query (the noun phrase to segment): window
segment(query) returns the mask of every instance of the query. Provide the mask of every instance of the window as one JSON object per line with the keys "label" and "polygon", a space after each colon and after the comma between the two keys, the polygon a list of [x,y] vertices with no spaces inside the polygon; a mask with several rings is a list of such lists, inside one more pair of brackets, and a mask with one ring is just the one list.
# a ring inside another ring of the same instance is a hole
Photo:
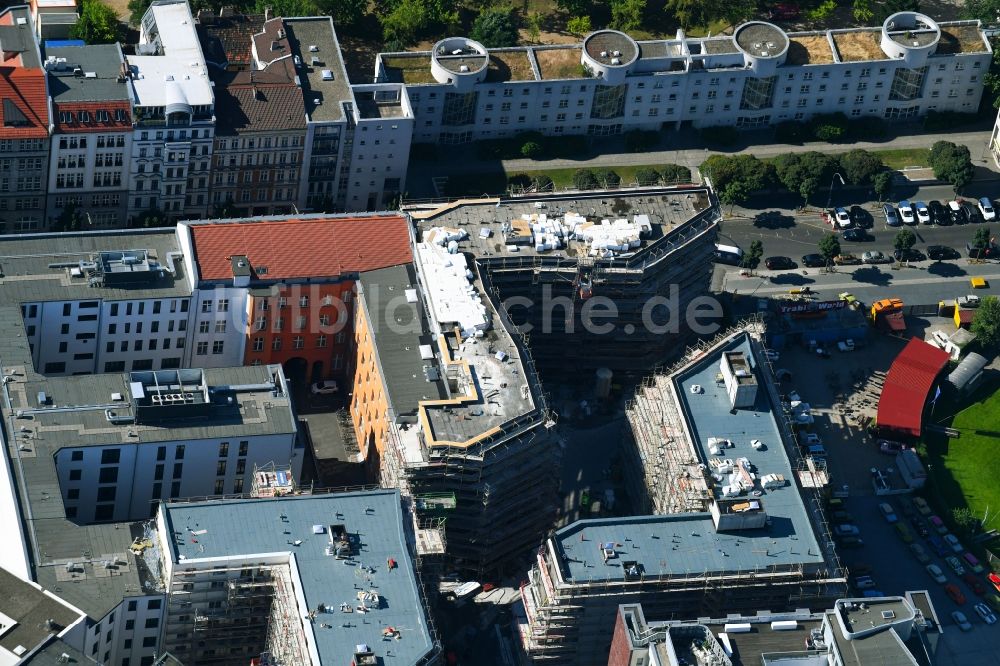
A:
{"label": "window", "polygon": [[208,334],[210,330],[210,322],[206,321],[200,321],[199,324],[199,334]]}
{"label": "window", "polygon": [[215,322],[215,333],[226,333],[227,322],[226,320],[219,320]]}
{"label": "window", "polygon": [[229,446],[229,442],[222,442],[219,446],[219,450],[218,457],[223,458],[228,456]]}
{"label": "window", "polygon": [[224,460],[219,460],[217,464],[217,468],[216,475],[219,476],[224,476],[226,473],[227,462]]}
{"label": "window", "polygon": [[175,447],[174,456],[175,460],[183,460],[185,455],[185,445],[179,445]]}
{"label": "window", "polygon": [[272,350],[277,351],[281,350],[282,344],[281,338],[276,337],[272,341]]}
{"label": "window", "polygon": [[214,486],[214,495],[220,495],[224,494],[224,489],[225,479],[216,479]]}
{"label": "window", "polygon": [[146,648],[155,647],[157,636],[145,636],[143,639],[142,647]]}
{"label": "window", "polygon": [[212,353],[217,355],[223,353],[224,347],[224,341],[218,340],[213,342]]}
{"label": "window", "polygon": [[218,312],[228,312],[229,306],[229,299],[220,299],[218,302]]}
{"label": "window", "polygon": [[198,342],[196,348],[196,355],[207,355],[208,351],[208,342]]}
{"label": "window", "polygon": [[159,627],[159,617],[152,617],[145,620],[145,629],[151,629]]}
{"label": "window", "polygon": [[120,461],[120,449],[106,449],[102,450],[101,464],[118,464]]}
{"label": "window", "polygon": [[259,336],[253,339],[253,343],[252,350],[255,352],[259,352],[263,351],[264,345],[264,338]]}
{"label": "window", "polygon": [[238,456],[245,457],[248,453],[248,447],[249,443],[248,439],[243,441],[240,441],[239,445]]}
{"label": "window", "polygon": [[316,341],[316,348],[325,348],[327,345],[327,339],[326,335],[322,335],[317,336]]}
{"label": "window", "polygon": [[212,301],[203,301],[201,304],[201,310],[204,314],[212,311]]}
{"label": "window", "polygon": [[293,349],[302,349],[304,346],[304,340],[303,336],[298,335],[293,337]]}
{"label": "window", "polygon": [[83,451],[72,451],[71,454],[71,460],[74,461],[82,461],[83,459]]}

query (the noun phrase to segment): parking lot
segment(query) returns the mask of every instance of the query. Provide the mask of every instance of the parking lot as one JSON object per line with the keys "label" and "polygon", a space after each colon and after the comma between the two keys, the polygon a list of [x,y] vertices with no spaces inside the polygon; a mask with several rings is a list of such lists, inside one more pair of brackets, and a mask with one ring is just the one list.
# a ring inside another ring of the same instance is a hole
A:
{"label": "parking lot", "polygon": [[[874,410],[875,404],[867,405],[862,401],[870,398],[861,393],[872,376],[885,371],[905,341],[872,332],[866,346],[851,352],[834,352],[830,358],[823,358],[800,348],[783,349],[775,366],[789,370],[793,377],[782,384],[782,392],[796,391],[809,404],[815,421],[809,428],[822,439],[832,486],[839,488],[846,484],[849,494],[839,509],[849,513],[851,524],[857,526],[862,543],[854,547],[841,547],[838,551],[853,580],[861,573],[872,577],[876,589],[888,595],[900,595],[909,590],[929,590],[941,624],[942,634],[933,642],[935,663],[947,665],[1000,664],[1000,655],[994,646],[1000,645],[1000,622],[989,627],[974,609],[974,605],[984,600],[936,553],[920,530],[925,530],[929,536],[937,533],[924,516],[911,520],[903,511],[909,496],[875,496],[870,468],[877,468],[900,485],[893,457],[879,453],[874,439],[870,438],[857,422],[865,407]],[[949,583],[955,584],[966,599],[964,604],[958,605],[946,594],[944,585],[934,580],[894,527],[888,523],[879,506],[884,501],[891,505],[899,521],[906,523],[915,543],[920,543],[932,562],[940,567]],[[959,609],[973,626],[970,632],[962,632],[950,615]],[[985,595],[997,593],[987,580],[985,572],[976,576],[983,586]],[[945,555],[962,556],[949,550]]]}

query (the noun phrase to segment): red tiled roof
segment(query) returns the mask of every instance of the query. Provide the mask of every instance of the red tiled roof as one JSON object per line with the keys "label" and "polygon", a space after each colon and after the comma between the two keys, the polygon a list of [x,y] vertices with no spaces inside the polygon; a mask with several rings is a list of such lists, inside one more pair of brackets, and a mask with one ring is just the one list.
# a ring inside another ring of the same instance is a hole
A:
{"label": "red tiled roof", "polygon": [[412,262],[412,255],[406,218],[399,216],[377,216],[209,223],[191,225],[195,258],[202,280],[230,280],[233,275],[230,257],[246,255],[257,279],[276,280],[316,277],[332,277],[382,268]]}
{"label": "red tiled roof", "polygon": [[[57,132],[62,133],[72,133],[122,131],[131,130],[131,110],[128,101],[110,102],[79,102],[53,103],[53,113],[57,121]],[[60,112],[73,112],[74,122],[70,123],[61,122]],[[108,113],[109,121],[97,121],[97,113],[100,109]],[[85,123],[80,122],[79,111],[88,111],[90,120]],[[123,110],[125,120],[119,121],[115,119],[115,112],[118,108]]]}
{"label": "red tiled roof", "polygon": [[[45,72],[40,68],[26,68],[1,66],[0,71],[0,100],[5,100],[0,106],[0,138],[44,138],[48,136],[48,109]],[[13,103],[27,121],[28,125],[18,126],[6,126],[6,119],[1,117],[5,114],[5,107],[7,102]]]}
{"label": "red tiled roof", "polygon": [[917,436],[921,434],[922,413],[929,394],[935,380],[950,358],[948,353],[917,338],[912,338],[893,362],[887,374],[879,401],[876,422],[879,428],[893,431],[900,434]]}

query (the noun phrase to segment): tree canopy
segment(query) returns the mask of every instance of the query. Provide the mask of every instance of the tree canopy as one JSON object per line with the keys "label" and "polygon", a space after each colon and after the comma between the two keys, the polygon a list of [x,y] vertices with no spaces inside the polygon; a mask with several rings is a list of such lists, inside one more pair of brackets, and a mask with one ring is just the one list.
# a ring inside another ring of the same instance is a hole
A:
{"label": "tree canopy", "polygon": [[803,153],[787,153],[777,156],[774,161],[775,170],[779,182],[790,191],[798,193],[807,201],[818,190],[820,186],[831,178],[838,165],[836,159],[815,150]]}
{"label": "tree canopy", "polygon": [[819,252],[823,257],[828,265],[833,259],[833,258],[841,253],[841,249],[840,242],[836,234],[830,233],[820,239],[818,246]]}
{"label": "tree canopy", "polygon": [[1000,345],[1000,302],[994,295],[983,298],[974,316],[970,329],[977,337],[977,341],[986,349],[993,351]]}
{"label": "tree canopy", "polygon": [[481,43],[488,48],[496,48],[514,46],[518,43],[518,30],[513,8],[509,6],[485,8],[474,20],[470,34],[471,38]]}
{"label": "tree canopy", "polygon": [[913,247],[917,241],[916,236],[912,230],[904,228],[897,233],[894,239],[894,245],[895,249],[906,251]]}
{"label": "tree canopy", "polygon": [[855,149],[843,154],[839,158],[840,171],[849,183],[853,185],[868,185],[872,183],[874,177],[886,168],[878,155],[862,149]]}
{"label": "tree canopy", "polygon": [[83,0],[77,22],[70,28],[70,36],[75,39],[81,39],[88,44],[104,44],[115,43],[119,41],[121,30],[121,25],[114,11],[100,0]]}
{"label": "tree canopy", "polygon": [[880,201],[885,200],[892,191],[893,179],[892,173],[888,171],[882,171],[874,175],[872,179],[873,188]]}
{"label": "tree canopy", "polygon": [[643,19],[647,4],[646,0],[611,0],[611,20],[609,27],[626,32],[630,32],[640,29],[643,24]]}
{"label": "tree canopy", "polygon": [[936,178],[947,181],[958,191],[970,183],[974,176],[974,168],[968,147],[945,141],[937,141],[931,148],[929,161]]}

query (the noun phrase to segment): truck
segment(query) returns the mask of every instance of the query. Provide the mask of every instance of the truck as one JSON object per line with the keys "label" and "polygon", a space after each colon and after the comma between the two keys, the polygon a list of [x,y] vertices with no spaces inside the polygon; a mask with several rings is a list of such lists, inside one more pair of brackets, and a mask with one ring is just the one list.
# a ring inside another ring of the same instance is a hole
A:
{"label": "truck", "polygon": [[905,331],[906,327],[903,311],[903,300],[896,298],[889,298],[876,301],[871,306],[870,317],[873,324],[878,327],[889,332],[898,332]]}

